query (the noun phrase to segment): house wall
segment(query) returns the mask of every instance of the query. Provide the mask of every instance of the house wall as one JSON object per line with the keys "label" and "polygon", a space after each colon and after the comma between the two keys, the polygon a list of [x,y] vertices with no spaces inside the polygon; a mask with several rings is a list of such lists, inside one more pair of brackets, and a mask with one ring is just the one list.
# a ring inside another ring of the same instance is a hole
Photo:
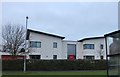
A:
{"label": "house wall", "polygon": [[[85,55],[91,56],[89,55],[93,56],[91,55],[95,56],[95,59],[100,59],[100,51],[104,52],[102,53],[104,57],[105,60],[106,58],[106,54],[105,43],[105,39],[103,38],[98,38],[100,39],[95,39],[85,40],[81,42],[78,43],[78,48],[77,46],[78,50],[78,53],[77,51],[78,57],[79,59],[83,59]],[[94,44],[95,48],[94,46],[94,49],[84,49],[83,46],[85,44]],[[100,44],[103,44],[103,49],[100,49]]]}
{"label": "house wall", "polygon": [[82,42],[77,42],[77,50],[76,55],[76,59],[83,59],[83,54],[84,56],[83,52],[82,47]]}
{"label": "house wall", "polygon": [[[41,55],[41,59],[53,59],[53,55],[57,55],[57,59],[62,59],[63,55],[62,57],[62,51],[61,53],[62,49],[62,39],[60,38],[55,37],[42,34],[34,33],[35,32],[30,32],[30,34],[29,39],[30,37],[29,41],[40,41],[41,43],[41,48],[30,48],[30,52],[29,55]],[[53,48],[53,42],[57,42],[57,48]]]}
{"label": "house wall", "polygon": [[[29,41],[40,41],[41,43],[41,48],[29,48],[30,52],[29,55],[41,55],[41,59],[53,59],[53,55],[57,55],[57,59],[67,59],[68,57],[67,44],[75,44],[76,46],[76,59],[84,59],[84,56],[91,56],[89,55],[95,56],[95,59],[100,59],[100,49],[102,52],[104,53],[102,53],[104,57],[105,60],[106,58],[106,54],[105,43],[105,39],[103,38],[93,39],[85,40],[81,42],[73,41],[64,40],[60,38],[46,35],[42,34],[38,34],[38,33],[31,32],[29,38],[30,38]],[[95,48],[93,49],[83,49],[83,45],[85,44],[94,44]],[[53,48],[53,42],[57,42],[57,48]],[[100,48],[100,45],[103,44],[103,46],[104,46],[102,50]]]}
{"label": "house wall", "polygon": [[[103,52],[104,59],[106,59],[105,39],[103,38],[91,39],[83,40],[82,42],[72,41],[64,40],[61,38],[48,35],[38,33],[32,32],[30,32],[29,39],[27,42],[28,42],[28,45],[27,46],[29,50],[28,56],[29,55],[41,55],[41,59],[53,59],[53,55],[57,55],[57,59],[67,59],[68,57],[68,52],[67,45],[70,44],[75,44],[76,46],[76,54],[75,52],[76,59],[84,59],[84,56],[91,56],[89,55],[95,56],[95,59],[100,59],[100,44],[103,44],[104,47],[103,48],[101,51]],[[40,41],[41,43],[41,48],[32,48],[28,46],[30,45],[30,41]],[[85,44],[94,44],[95,48],[96,49],[83,49],[83,45]],[[57,42],[57,48],[53,48],[53,42]],[[0,52],[1,55],[9,55],[8,53],[4,53]]]}

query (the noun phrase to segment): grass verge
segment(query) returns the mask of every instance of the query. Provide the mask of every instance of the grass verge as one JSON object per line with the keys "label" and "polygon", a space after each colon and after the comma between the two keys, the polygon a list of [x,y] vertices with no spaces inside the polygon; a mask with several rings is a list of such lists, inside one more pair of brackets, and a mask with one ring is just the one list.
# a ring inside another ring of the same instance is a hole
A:
{"label": "grass verge", "polygon": [[106,75],[106,71],[28,71],[25,73],[21,71],[4,71],[2,77],[57,77],[55,76],[60,77],[106,77],[107,73]]}

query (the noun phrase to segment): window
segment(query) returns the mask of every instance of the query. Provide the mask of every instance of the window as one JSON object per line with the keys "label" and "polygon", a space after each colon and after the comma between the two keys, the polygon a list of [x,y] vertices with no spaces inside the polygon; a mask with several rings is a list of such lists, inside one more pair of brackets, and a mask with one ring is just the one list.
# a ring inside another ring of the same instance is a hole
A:
{"label": "window", "polygon": [[104,59],[104,57],[102,56],[100,56],[100,59]]}
{"label": "window", "polygon": [[103,44],[102,45],[101,43],[100,48],[103,49]]}
{"label": "window", "polygon": [[30,47],[35,48],[41,48],[41,42],[37,41],[30,41]]}
{"label": "window", "polygon": [[69,59],[69,55],[73,55],[76,56],[76,44],[67,44],[67,54]]}
{"label": "window", "polygon": [[30,55],[30,59],[41,59],[41,55]]}
{"label": "window", "polygon": [[57,42],[53,42],[53,48],[57,48]]}
{"label": "window", "polygon": [[53,55],[53,59],[56,60],[57,59],[57,55]]}
{"label": "window", "polygon": [[84,56],[84,59],[90,60],[94,60],[94,56]]}
{"label": "window", "polygon": [[94,44],[84,44],[83,47],[83,49],[94,49]]}

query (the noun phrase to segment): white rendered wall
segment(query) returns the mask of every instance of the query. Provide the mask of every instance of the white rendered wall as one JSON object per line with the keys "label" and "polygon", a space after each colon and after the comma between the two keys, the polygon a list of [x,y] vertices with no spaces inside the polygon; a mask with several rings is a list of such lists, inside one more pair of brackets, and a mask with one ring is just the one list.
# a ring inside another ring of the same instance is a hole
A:
{"label": "white rendered wall", "polygon": [[[40,41],[41,43],[41,48],[30,48],[30,52],[29,55],[41,55],[41,59],[53,59],[53,55],[57,55],[57,59],[67,59],[67,44],[76,44],[76,59],[83,59],[83,56],[87,55],[88,56],[90,55],[95,56],[95,59],[100,59],[100,52],[99,54],[100,48],[100,44],[103,44],[104,47],[102,51],[104,51],[103,55],[105,60],[106,58],[106,54],[105,43],[105,39],[103,38],[96,39],[84,40],[83,42],[71,41],[64,40],[60,38],[55,37],[42,34],[38,34],[38,33],[31,32],[29,37],[30,39],[30,41]],[[83,49],[83,45],[85,44],[93,44],[95,45],[95,49]],[[53,48],[53,42],[57,42],[57,48]]]}
{"label": "white rendered wall", "polygon": [[83,59],[83,53],[82,46],[82,42],[77,42],[77,50],[76,55],[76,59]]}
{"label": "white rendered wall", "polygon": [[[103,52],[104,59],[106,59],[106,54],[105,43],[105,39],[103,38],[99,38],[101,39],[96,39],[84,40],[83,42],[79,42],[79,44],[77,45],[79,45],[77,54],[81,54],[79,56],[80,59],[84,59],[82,58],[87,55],[87,56],[91,56],[89,55],[94,56],[95,56],[95,59],[100,59],[100,52],[99,54],[100,50],[100,44],[103,44],[104,47],[103,48],[101,51]],[[95,48],[94,46],[94,49],[83,49],[83,45],[86,44],[94,44]]]}
{"label": "white rendered wall", "polygon": [[[41,59],[53,59],[53,55],[57,55],[57,59],[62,59],[62,39],[60,38],[55,37],[42,34],[38,34],[36,33],[30,32],[30,38],[29,36],[31,42],[32,41],[40,41],[41,43],[41,48],[30,48],[30,52],[29,55],[41,55]],[[53,42],[57,42],[57,48],[53,48]]]}

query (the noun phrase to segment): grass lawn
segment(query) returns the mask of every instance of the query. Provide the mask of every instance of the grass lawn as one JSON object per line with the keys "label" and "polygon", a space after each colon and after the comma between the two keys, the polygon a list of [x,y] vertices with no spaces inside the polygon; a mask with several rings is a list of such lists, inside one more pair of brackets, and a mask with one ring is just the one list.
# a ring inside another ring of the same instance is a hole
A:
{"label": "grass lawn", "polygon": [[3,76],[1,77],[51,77],[49,76],[53,77],[57,77],[55,76],[59,77],[57,76],[65,77],[69,76],[70,77],[75,77],[73,76],[78,77],[106,77],[106,71],[102,70],[104,71],[29,71],[25,73],[21,71],[20,73],[20,71],[16,71],[12,72],[8,71],[3,72]]}

